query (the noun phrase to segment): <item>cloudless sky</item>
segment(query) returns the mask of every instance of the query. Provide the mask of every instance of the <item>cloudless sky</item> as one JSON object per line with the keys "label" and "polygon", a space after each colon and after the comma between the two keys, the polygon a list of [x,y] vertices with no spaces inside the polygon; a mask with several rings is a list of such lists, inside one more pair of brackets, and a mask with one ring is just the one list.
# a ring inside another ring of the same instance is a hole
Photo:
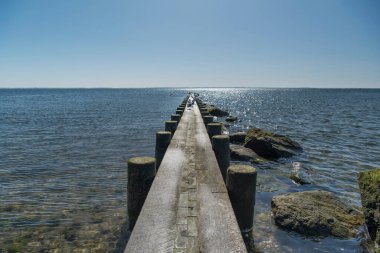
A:
{"label": "cloudless sky", "polygon": [[222,87],[226,86],[253,87],[380,87],[380,0],[158,0],[0,0],[0,87]]}

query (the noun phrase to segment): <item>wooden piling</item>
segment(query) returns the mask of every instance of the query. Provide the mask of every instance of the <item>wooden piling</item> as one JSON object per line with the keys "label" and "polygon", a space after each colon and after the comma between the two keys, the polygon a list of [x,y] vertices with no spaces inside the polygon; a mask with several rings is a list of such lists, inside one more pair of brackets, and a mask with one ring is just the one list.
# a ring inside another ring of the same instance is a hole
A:
{"label": "wooden piling", "polygon": [[222,131],[222,124],[220,123],[209,123],[207,126],[207,132],[211,140],[214,135],[221,135]]}
{"label": "wooden piling", "polygon": [[214,135],[212,138],[212,147],[214,151],[217,160],[224,182],[226,182],[226,176],[227,170],[230,165],[230,153],[229,140],[229,136],[227,135]]}
{"label": "wooden piling", "polygon": [[254,211],[256,189],[257,173],[256,169],[254,167],[246,165],[232,165],[228,168],[227,173],[226,184],[231,203],[235,213],[240,229],[242,233],[247,233],[251,231],[253,227]]}
{"label": "wooden piling", "polygon": [[168,146],[169,146],[171,139],[172,135],[170,131],[160,131],[156,133],[156,140],[155,153],[156,165],[156,169],[157,171],[162,161]]}
{"label": "wooden piling", "polygon": [[128,200],[127,207],[128,205],[129,228],[132,231],[137,220],[143,205],[155,176],[156,172],[156,167],[155,158],[151,157],[135,157],[128,160],[128,187],[127,185]]}
{"label": "wooden piling", "polygon": [[203,116],[203,120],[206,127],[207,129],[207,125],[210,123],[213,123],[213,116],[208,115],[204,115],[206,116]]}
{"label": "wooden piling", "polygon": [[201,116],[204,117],[204,116],[208,116],[211,115],[207,112],[201,112]]}
{"label": "wooden piling", "polygon": [[179,114],[182,115],[183,114],[183,110],[179,110],[177,109],[175,114]]}
{"label": "wooden piling", "polygon": [[170,131],[172,135],[171,137],[173,137],[177,127],[177,121],[169,120],[171,121],[165,121],[165,131]]}
{"label": "wooden piling", "polygon": [[181,118],[181,115],[179,114],[172,114],[171,117],[171,121],[177,121],[178,124]]}

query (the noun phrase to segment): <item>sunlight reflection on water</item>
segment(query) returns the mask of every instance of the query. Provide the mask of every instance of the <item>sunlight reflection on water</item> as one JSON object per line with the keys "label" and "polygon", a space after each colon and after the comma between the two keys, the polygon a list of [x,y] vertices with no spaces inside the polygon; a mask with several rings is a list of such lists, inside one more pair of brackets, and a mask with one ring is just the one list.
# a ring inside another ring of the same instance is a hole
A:
{"label": "sunlight reflection on water", "polygon": [[[154,155],[155,131],[162,130],[165,122],[189,90],[183,89],[137,89],[43,90],[33,89],[29,90],[0,90],[0,193],[0,250],[11,248],[32,252],[48,251],[69,252],[91,249],[95,252],[110,252],[121,249],[128,235],[124,230],[127,225],[126,212],[126,162],[131,156]],[[293,191],[319,189],[330,190],[352,204],[361,205],[356,180],[358,172],[378,167],[380,154],[380,138],[379,122],[380,90],[325,90],[303,89],[224,89],[212,88],[195,90],[207,101],[227,110],[240,120],[229,127],[230,132],[244,131],[253,126],[262,128],[289,136],[303,146],[304,152],[299,156],[258,165],[258,188],[255,212],[255,246],[259,252],[360,252],[359,242],[355,240],[340,240],[331,238],[315,241],[278,229],[273,223],[269,206],[272,196]],[[288,178],[297,163],[299,170],[309,176],[311,184],[302,186],[295,184]]]}

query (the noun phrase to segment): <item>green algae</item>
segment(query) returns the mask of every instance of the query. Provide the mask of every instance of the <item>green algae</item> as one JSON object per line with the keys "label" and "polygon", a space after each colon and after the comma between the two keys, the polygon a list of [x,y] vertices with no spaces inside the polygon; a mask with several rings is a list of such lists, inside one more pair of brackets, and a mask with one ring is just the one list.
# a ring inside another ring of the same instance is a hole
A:
{"label": "green algae", "polygon": [[[358,177],[358,182],[361,194],[363,210],[364,210],[365,221],[371,238],[375,243],[375,244],[380,245],[380,169],[376,169],[360,173]],[[379,248],[376,252],[380,252]]]}

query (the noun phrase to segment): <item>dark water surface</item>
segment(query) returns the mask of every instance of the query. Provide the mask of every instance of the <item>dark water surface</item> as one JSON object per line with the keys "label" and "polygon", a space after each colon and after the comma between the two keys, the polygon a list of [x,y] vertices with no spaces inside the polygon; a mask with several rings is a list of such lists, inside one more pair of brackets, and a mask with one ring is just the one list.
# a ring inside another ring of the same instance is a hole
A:
{"label": "dark water surface", "polygon": [[[131,156],[154,155],[155,132],[163,129],[164,124],[189,90],[181,89],[16,89],[0,89],[0,252],[116,252],[124,247],[129,234],[124,231],[127,226],[126,208],[127,198],[126,191],[127,181],[126,162]],[[356,180],[358,172],[380,167],[380,90],[271,89],[198,89],[203,99],[228,110],[242,121],[230,126],[230,132],[245,130],[253,126],[287,135],[301,144],[305,150],[301,155],[257,166],[259,175],[255,220],[255,246],[259,252],[362,252],[359,238],[344,240],[329,238],[321,240],[310,239],[278,229],[273,223],[270,210],[271,196],[288,192],[315,189],[324,189],[335,193],[351,204],[360,206],[360,197]],[[293,183],[288,177],[292,171],[294,162],[302,163],[302,173],[312,184],[301,186]]]}

